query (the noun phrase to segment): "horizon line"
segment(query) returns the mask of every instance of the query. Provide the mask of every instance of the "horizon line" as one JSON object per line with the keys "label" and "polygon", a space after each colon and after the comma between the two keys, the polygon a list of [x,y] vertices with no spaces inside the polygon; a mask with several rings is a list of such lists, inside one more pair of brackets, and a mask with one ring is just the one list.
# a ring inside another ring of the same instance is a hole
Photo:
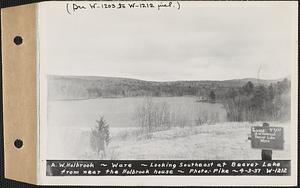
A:
{"label": "horizon line", "polygon": [[232,79],[216,80],[207,80],[209,79],[203,80],[170,80],[166,81],[148,80],[134,78],[126,77],[103,76],[87,75],[70,75],[52,74],[47,74],[47,76],[57,76],[74,77],[91,77],[114,78],[125,79],[138,80],[142,81],[157,82],[171,82],[188,81],[227,81],[236,80],[253,79],[257,80],[272,81],[276,81],[285,79],[290,77],[290,75],[285,76],[285,77],[270,79],[264,79],[251,77],[237,78]]}

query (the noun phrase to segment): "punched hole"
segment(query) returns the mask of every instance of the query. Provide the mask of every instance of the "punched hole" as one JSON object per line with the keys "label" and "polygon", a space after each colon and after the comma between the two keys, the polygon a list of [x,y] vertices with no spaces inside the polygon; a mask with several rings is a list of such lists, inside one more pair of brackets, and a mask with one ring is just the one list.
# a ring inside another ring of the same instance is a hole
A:
{"label": "punched hole", "polygon": [[16,36],[14,39],[14,43],[17,45],[21,45],[23,42],[23,40],[21,36]]}
{"label": "punched hole", "polygon": [[20,139],[16,139],[14,143],[14,146],[19,149],[23,146],[23,141]]}

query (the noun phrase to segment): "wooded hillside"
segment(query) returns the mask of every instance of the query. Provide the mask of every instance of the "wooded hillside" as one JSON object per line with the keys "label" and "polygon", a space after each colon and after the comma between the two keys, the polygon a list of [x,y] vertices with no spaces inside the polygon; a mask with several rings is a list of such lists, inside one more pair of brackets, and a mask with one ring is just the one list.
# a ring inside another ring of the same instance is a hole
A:
{"label": "wooded hillside", "polygon": [[219,100],[224,98],[228,90],[241,87],[250,81],[254,84],[268,85],[277,81],[275,80],[259,80],[250,78],[246,79],[240,79],[220,81],[180,81],[162,82],[146,81],[126,78],[106,77],[78,76],[66,76],[48,75],[48,96],[50,100],[61,100],[82,99],[86,99],[102,97],[124,97],[147,96],[182,96],[186,95],[207,97],[208,98],[212,91],[215,93],[215,98]]}

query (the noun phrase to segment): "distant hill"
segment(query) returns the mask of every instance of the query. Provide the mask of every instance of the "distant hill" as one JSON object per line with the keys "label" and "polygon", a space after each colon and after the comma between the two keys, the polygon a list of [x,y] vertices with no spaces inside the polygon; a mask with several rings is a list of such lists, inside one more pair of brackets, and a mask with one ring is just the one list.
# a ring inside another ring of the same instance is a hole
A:
{"label": "distant hill", "polygon": [[48,96],[50,100],[61,100],[84,99],[103,97],[124,97],[147,96],[183,96],[187,95],[196,96],[207,96],[213,90],[216,94],[217,98],[221,98],[224,96],[228,89],[241,87],[250,81],[255,85],[261,84],[266,85],[279,81],[277,80],[260,80],[252,78],[238,79],[219,81],[173,81],[163,82],[147,81],[129,78],[107,77],[83,76],[68,76],[48,75]]}

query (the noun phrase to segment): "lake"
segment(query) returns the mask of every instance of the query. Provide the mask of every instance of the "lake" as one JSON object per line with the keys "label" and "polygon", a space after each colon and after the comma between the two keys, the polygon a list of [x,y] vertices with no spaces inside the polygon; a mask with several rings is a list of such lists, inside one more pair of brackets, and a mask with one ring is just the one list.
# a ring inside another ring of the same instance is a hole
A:
{"label": "lake", "polygon": [[[188,119],[187,127],[176,127],[151,134],[151,138],[147,138],[140,134],[136,134],[138,130],[133,117],[137,107],[142,104],[145,98],[141,97],[135,98],[104,98],[84,100],[54,101],[49,101],[48,106],[47,148],[47,158],[54,160],[80,160],[96,160],[100,158],[91,147],[90,142],[90,129],[96,125],[96,120],[102,115],[110,126],[111,142],[108,146],[106,159],[111,160],[220,160],[249,160],[260,159],[261,150],[251,148],[251,144],[248,138],[251,133],[251,126],[261,126],[263,122],[226,122],[226,112],[221,104],[197,102],[197,98],[193,97],[152,97],[153,103],[167,103],[171,112]],[[273,126],[285,127],[284,135],[285,139],[284,150],[274,151],[273,156],[277,159],[290,159],[290,151],[289,134],[290,123],[269,122]],[[198,113],[205,113],[218,113],[220,122],[213,125],[193,126]]]}
{"label": "lake", "polygon": [[[48,101],[48,126],[76,127],[77,128],[88,129],[96,125],[96,120],[98,120],[100,116],[103,116],[111,128],[124,127],[135,127],[134,115],[138,106],[143,104],[145,97],[130,97],[126,98],[102,98],[83,100],[74,100]],[[226,112],[222,104],[197,102],[197,98],[184,96],[185,97],[151,97],[154,104],[155,103],[164,103],[168,104],[170,111],[179,117],[181,116],[186,118],[188,124],[193,125],[198,114],[204,112],[209,113],[217,113],[220,121],[226,121]]]}

